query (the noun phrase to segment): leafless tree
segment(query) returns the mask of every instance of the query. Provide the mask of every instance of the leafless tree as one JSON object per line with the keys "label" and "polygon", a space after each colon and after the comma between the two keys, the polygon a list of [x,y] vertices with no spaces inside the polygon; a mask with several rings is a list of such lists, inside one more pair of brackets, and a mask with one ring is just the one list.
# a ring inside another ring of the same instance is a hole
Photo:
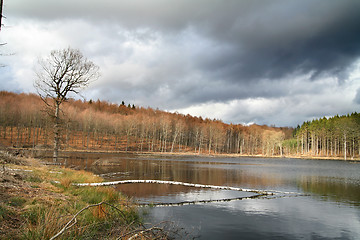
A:
{"label": "leafless tree", "polygon": [[3,0],[0,0],[0,30],[1,32],[2,23],[3,13],[2,15],[3,11]]}
{"label": "leafless tree", "polygon": [[[3,11],[3,0],[0,0],[0,30],[1,32],[1,28],[3,24],[2,25]],[[6,43],[0,43],[0,46],[2,46],[6,45]],[[0,63],[0,67],[4,67],[5,65]],[[0,54],[1,57],[3,54]]]}
{"label": "leafless tree", "polygon": [[88,86],[93,81],[99,77],[99,67],[92,62],[86,59],[79,50],[73,49],[69,48],[61,50],[55,50],[46,58],[39,60],[39,67],[36,71],[37,78],[36,79],[34,85],[40,97],[50,109],[49,113],[54,122],[54,146],[53,159],[57,163],[60,138],[60,105],[67,100],[69,93],[78,94],[80,90]]}

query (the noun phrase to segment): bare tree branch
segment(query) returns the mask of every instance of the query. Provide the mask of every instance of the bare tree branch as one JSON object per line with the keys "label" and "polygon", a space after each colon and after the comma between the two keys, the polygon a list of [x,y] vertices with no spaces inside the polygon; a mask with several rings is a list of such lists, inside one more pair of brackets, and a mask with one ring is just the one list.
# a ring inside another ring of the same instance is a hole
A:
{"label": "bare tree branch", "polygon": [[99,67],[84,57],[79,50],[68,48],[61,50],[56,50],[51,52],[49,57],[43,59],[39,59],[39,67],[36,71],[37,78],[34,83],[34,87],[36,88],[38,94],[45,103],[47,107],[53,109],[50,116],[54,121],[54,151],[53,158],[56,163],[58,157],[59,141],[60,118],[59,114],[60,110],[60,105],[67,100],[70,93],[78,94],[80,90],[88,86],[93,81],[99,77]]}
{"label": "bare tree branch", "polygon": [[125,214],[120,209],[115,206],[103,201],[97,204],[89,205],[83,208],[74,215],[71,220],[67,222],[67,223],[57,234],[50,238],[50,240],[52,240],[58,237],[77,223],[76,217],[84,211],[90,208],[102,205],[104,204],[109,206],[117,210],[121,215],[124,221],[127,222]]}
{"label": "bare tree branch", "polygon": [[67,95],[69,92],[78,93],[83,88],[87,86],[99,77],[99,67],[84,57],[79,50],[69,48],[62,50],[52,51],[48,58],[39,60],[39,64],[40,68],[36,71],[37,78],[34,84],[41,96],[47,96],[62,102],[67,100]]}

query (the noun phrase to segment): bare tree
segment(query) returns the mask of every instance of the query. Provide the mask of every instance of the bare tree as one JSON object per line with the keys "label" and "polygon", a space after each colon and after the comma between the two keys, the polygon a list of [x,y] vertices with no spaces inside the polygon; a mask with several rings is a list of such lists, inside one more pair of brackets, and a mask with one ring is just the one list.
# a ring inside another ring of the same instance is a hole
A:
{"label": "bare tree", "polygon": [[[3,0],[0,0],[0,30],[1,32],[1,28],[3,24],[2,23],[2,18],[4,17],[3,14]],[[0,46],[2,46],[6,45],[6,43],[0,43]],[[0,63],[0,67],[5,67],[5,65]],[[0,56],[3,56],[3,54],[0,54]]]}
{"label": "bare tree", "polygon": [[3,11],[3,0],[0,0],[0,30],[1,32],[2,23],[3,13],[2,15]]}
{"label": "bare tree", "polygon": [[49,113],[54,122],[54,146],[53,159],[55,163],[58,159],[58,155],[60,135],[60,105],[67,100],[69,93],[78,94],[80,90],[88,86],[90,82],[96,80],[99,76],[99,67],[92,62],[86,59],[79,50],[69,48],[61,50],[56,50],[52,51],[49,57],[39,60],[39,67],[36,71],[37,78],[35,81],[34,85],[39,95],[49,108],[50,109]]}

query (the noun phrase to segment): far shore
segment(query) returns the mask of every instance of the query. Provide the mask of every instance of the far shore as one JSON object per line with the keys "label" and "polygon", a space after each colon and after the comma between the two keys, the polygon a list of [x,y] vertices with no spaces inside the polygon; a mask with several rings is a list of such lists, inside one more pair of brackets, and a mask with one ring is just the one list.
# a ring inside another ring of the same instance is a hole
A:
{"label": "far shore", "polygon": [[[183,156],[206,157],[214,157],[237,158],[247,157],[252,158],[275,158],[282,159],[280,158],[295,159],[302,159],[307,160],[305,159],[311,160],[309,159],[318,160],[339,160],[343,161],[356,162],[360,161],[360,158],[347,157],[346,161],[344,157],[334,156],[322,156],[300,155],[266,155],[259,154],[253,155],[246,154],[224,153],[210,153],[210,154],[202,152],[203,153],[187,152],[152,152],[142,151],[144,152],[136,151],[111,151],[97,150],[75,149],[67,149],[58,151],[61,153],[85,153],[92,154],[90,153],[109,154],[135,154],[140,155],[163,156]],[[32,154],[35,152],[40,152],[47,151],[52,152],[52,149],[48,148],[39,149],[23,148],[15,148],[11,147],[6,149],[10,151],[23,151],[28,154]]]}

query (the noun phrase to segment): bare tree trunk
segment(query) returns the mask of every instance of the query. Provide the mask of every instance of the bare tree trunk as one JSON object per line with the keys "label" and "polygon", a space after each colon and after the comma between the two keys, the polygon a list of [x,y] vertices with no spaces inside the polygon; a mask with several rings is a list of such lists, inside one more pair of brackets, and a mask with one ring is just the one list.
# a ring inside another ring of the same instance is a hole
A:
{"label": "bare tree trunk", "polygon": [[27,144],[29,144],[30,146],[31,140],[31,135],[32,131],[31,130],[31,126],[29,126],[28,128],[28,132],[27,136],[28,134],[27,139]]}
{"label": "bare tree trunk", "polygon": [[125,133],[127,134],[126,137],[126,147],[125,151],[127,152],[128,150],[129,142],[130,132],[128,131]]}
{"label": "bare tree trunk", "polygon": [[174,147],[178,133],[178,131],[175,131],[175,135],[173,141],[172,140],[171,152],[173,152],[174,148]]}
{"label": "bare tree trunk", "polygon": [[55,116],[54,133],[54,145],[53,158],[53,162],[57,162],[58,160],[59,141],[60,137],[59,138],[60,133],[59,124],[59,108],[60,104],[56,102],[55,105],[56,105],[55,112]]}
{"label": "bare tree trunk", "polygon": [[352,160],[355,156],[355,140],[353,137],[352,146]]}
{"label": "bare tree trunk", "polygon": [[40,125],[37,129],[36,134],[36,138],[35,145],[38,145],[39,143],[39,132],[41,127]]}
{"label": "bare tree trunk", "polygon": [[18,125],[17,130],[17,134],[16,147],[19,147],[20,145],[20,125]]}
{"label": "bare tree trunk", "polygon": [[346,138],[346,133],[344,133],[344,159],[347,160],[347,156],[346,152],[347,154],[346,149],[347,149],[346,142],[347,141]]}
{"label": "bare tree trunk", "polygon": [[115,138],[114,147],[114,151],[117,151],[117,138],[118,140],[116,133],[115,134]]}
{"label": "bare tree trunk", "polygon": [[4,135],[3,133],[3,139],[6,139],[6,127],[7,126],[3,125],[3,131]]}
{"label": "bare tree trunk", "polygon": [[90,134],[90,130],[87,131],[86,142],[86,150],[89,150]]}
{"label": "bare tree trunk", "polygon": [[242,155],[243,154],[243,150],[245,145],[245,138],[243,138],[242,141],[242,143],[240,147],[240,154]]}
{"label": "bare tree trunk", "polygon": [[211,135],[209,138],[209,143],[208,148],[209,148],[208,152],[209,156],[211,154],[211,150],[212,140]]}
{"label": "bare tree trunk", "polygon": [[333,156],[333,139],[331,135],[330,144],[330,155]]}
{"label": "bare tree trunk", "polygon": [[13,127],[11,124],[10,129],[10,142],[12,146],[13,143]]}
{"label": "bare tree trunk", "polygon": [[47,146],[48,136],[47,129],[45,126],[44,131],[44,145]]}
{"label": "bare tree trunk", "polygon": [[33,134],[32,145],[33,150],[35,147],[35,140],[36,134],[35,136],[36,132],[36,129],[34,125],[33,129],[34,127],[33,132]]}
{"label": "bare tree trunk", "polygon": [[303,156],[304,152],[304,136],[302,133],[301,146],[301,153]]}
{"label": "bare tree trunk", "polygon": [[3,9],[3,0],[0,0],[0,32],[1,30],[2,23],[2,19],[3,13],[2,15]]}

